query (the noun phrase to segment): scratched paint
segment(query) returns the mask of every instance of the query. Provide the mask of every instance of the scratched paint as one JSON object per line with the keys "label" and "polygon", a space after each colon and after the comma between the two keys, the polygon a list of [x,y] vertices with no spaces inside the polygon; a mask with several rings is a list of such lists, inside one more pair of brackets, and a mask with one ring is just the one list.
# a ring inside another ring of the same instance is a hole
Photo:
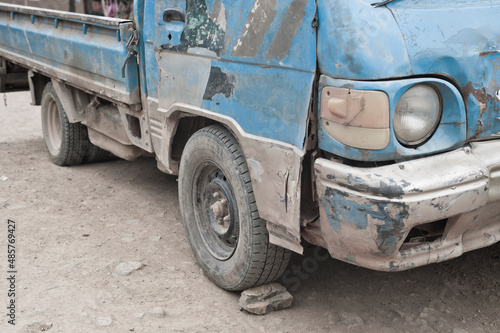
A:
{"label": "scratched paint", "polygon": [[269,49],[266,55],[266,59],[276,59],[280,60],[286,57],[286,56],[301,25],[296,22],[303,22],[306,14],[305,9],[309,0],[294,0],[290,6]]}
{"label": "scratched paint", "polygon": [[225,32],[220,25],[215,22],[209,15],[207,5],[205,0],[186,0],[186,19],[187,21],[184,30],[181,35],[181,44],[172,46],[172,50],[186,51],[189,47],[198,47],[207,49],[214,52],[219,55],[223,52],[225,41]]}
{"label": "scratched paint", "polygon": [[375,228],[376,233],[371,236],[375,238],[378,249],[377,253],[383,256],[391,254],[397,250],[396,246],[402,240],[405,221],[409,215],[409,206],[403,203],[397,202],[387,202],[377,203],[366,200],[361,200],[357,197],[335,189],[327,188],[321,200],[321,202],[329,219],[330,226],[339,233],[347,227],[360,230],[366,230],[370,227]]}
{"label": "scratched paint", "polygon": [[[186,12],[186,30],[178,31],[163,22],[156,12],[159,22],[157,27],[146,21],[144,40],[153,39],[162,48],[155,48],[160,72],[159,83],[148,82],[148,90],[158,96],[159,106],[164,109],[169,109],[175,101],[186,103],[235,118],[245,132],[294,145],[302,150],[306,137],[307,120],[316,66],[315,58],[316,54],[315,31],[311,26],[315,13],[315,2],[311,0],[289,0],[277,2],[252,1],[248,2],[221,0],[191,0],[187,1],[173,0],[161,0],[154,5],[145,3],[147,13],[152,8],[161,13],[163,8],[174,7],[184,8]],[[147,66],[146,71],[155,71],[154,66]],[[235,47],[240,50],[234,54]],[[158,74],[152,73],[154,79]]]}
{"label": "scratched paint", "polygon": [[322,73],[331,77],[358,80],[376,79],[392,77],[403,77],[412,75],[410,63],[403,38],[397,24],[389,11],[383,7],[376,9],[372,7],[368,1],[352,0],[348,1],[340,0],[318,0],[318,65]]}

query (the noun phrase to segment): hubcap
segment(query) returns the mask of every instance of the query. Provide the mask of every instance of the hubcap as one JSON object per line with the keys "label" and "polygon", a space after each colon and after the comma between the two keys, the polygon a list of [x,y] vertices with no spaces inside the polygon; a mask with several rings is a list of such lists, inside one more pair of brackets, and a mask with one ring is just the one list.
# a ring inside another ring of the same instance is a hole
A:
{"label": "hubcap", "polygon": [[236,248],[239,232],[239,223],[236,202],[231,185],[222,171],[215,165],[211,163],[207,163],[199,169],[195,184],[195,194],[196,200],[195,204],[198,217],[200,231],[204,241],[212,255],[221,260],[227,260],[232,256]]}

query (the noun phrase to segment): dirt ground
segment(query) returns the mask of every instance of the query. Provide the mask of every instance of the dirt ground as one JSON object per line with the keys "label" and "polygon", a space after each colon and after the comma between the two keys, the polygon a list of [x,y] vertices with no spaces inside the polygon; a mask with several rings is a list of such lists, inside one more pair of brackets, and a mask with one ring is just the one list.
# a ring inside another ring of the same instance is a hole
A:
{"label": "dirt ground", "polygon": [[[456,260],[399,273],[381,273],[360,268],[328,258],[322,250],[308,245],[305,256],[295,255],[281,282],[291,291],[295,299],[291,308],[263,316],[255,316],[240,310],[238,303],[239,294],[221,290],[206,279],[195,262],[186,239],[178,208],[176,177],[165,175],[158,171],[154,159],[144,159],[136,162],[118,161],[72,167],[57,167],[50,162],[42,139],[39,108],[30,106],[29,93],[7,94],[7,108],[0,95],[0,242],[0,315],[0,332],[323,332],[500,332],[500,245],[469,253]],[[16,326],[8,324],[9,280],[7,254],[8,218],[16,222]],[[146,266],[127,276],[119,276],[113,271],[118,264],[129,261],[140,262]]]}

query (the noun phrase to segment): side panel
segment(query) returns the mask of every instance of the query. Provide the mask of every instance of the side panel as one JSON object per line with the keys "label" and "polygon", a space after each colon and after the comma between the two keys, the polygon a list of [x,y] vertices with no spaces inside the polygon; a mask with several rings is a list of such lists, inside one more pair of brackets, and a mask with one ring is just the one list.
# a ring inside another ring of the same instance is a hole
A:
{"label": "side panel", "polygon": [[[151,106],[158,102],[158,112],[152,111],[150,115],[154,123],[165,128],[166,118],[182,105],[184,109],[201,110],[225,119],[234,124],[234,131],[247,158],[252,175],[252,181],[260,214],[265,219],[278,226],[270,231],[280,235],[288,234],[286,242],[280,245],[300,251],[300,173],[316,64],[316,33],[312,25],[315,15],[315,0],[258,1],[202,0],[157,0],[155,4],[155,25],[154,48],[160,74],[157,92],[149,88]],[[163,17],[164,10],[174,8],[181,9],[186,15],[185,22],[164,22]],[[165,164],[170,164],[165,155],[158,157]],[[255,138],[254,144],[244,138]],[[259,145],[266,142],[266,150]],[[276,158],[282,153],[287,158]]]}
{"label": "side panel", "polygon": [[127,104],[140,104],[140,93],[138,83],[138,70],[134,58],[129,59],[125,68],[125,78],[122,77],[122,66],[127,56],[126,43],[130,35],[130,30],[133,22],[113,19],[97,18],[90,16],[18,6],[12,6],[0,4],[0,55],[10,60],[30,68],[36,71],[69,83],[82,89],[96,93]]}

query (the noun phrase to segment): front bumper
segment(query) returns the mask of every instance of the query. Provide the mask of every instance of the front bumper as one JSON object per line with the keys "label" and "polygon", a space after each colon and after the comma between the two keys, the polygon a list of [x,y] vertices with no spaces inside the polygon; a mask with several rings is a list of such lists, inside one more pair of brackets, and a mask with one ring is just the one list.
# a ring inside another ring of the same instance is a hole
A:
{"label": "front bumper", "polygon": [[[468,147],[443,154],[376,168],[359,168],[320,158],[315,161],[317,192],[320,202],[320,220],[315,232],[305,230],[305,235],[315,239],[321,238],[320,243],[328,249],[332,257],[375,270],[397,271],[455,258],[465,252],[490,245],[500,240],[500,140],[472,144]],[[412,229],[420,225],[443,220],[447,221],[444,231],[440,237],[431,242],[425,242],[412,247],[406,246],[405,240]]]}

